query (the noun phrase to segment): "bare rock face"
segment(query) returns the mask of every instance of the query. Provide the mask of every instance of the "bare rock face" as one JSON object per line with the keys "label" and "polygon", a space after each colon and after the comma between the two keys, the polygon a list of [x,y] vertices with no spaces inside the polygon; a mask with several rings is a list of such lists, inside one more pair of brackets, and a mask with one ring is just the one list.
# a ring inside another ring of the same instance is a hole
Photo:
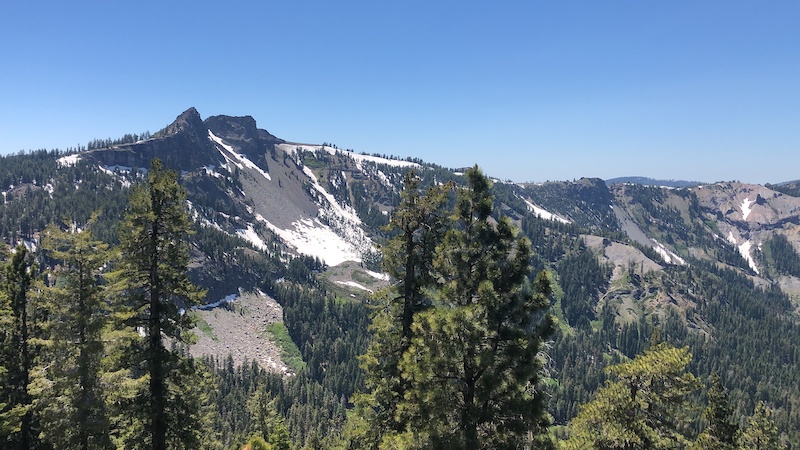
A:
{"label": "bare rock face", "polygon": [[242,117],[220,115],[207,118],[204,122],[205,127],[216,135],[237,148],[249,157],[268,151],[273,145],[286,142],[265,131],[257,128],[255,119],[250,116],[240,116]]}
{"label": "bare rock face", "polygon": [[800,212],[800,198],[789,196],[769,189],[763,186],[739,183],[718,183],[713,185],[702,186],[694,189],[699,201],[704,208],[719,211],[727,222],[744,222],[749,229],[754,230],[779,226],[782,222],[796,220]]}
{"label": "bare rock face", "polygon": [[179,115],[174,122],[156,134],[156,137],[166,137],[181,134],[189,134],[192,139],[196,141],[203,140],[202,131],[206,128],[198,112],[194,107],[191,107]]}
{"label": "bare rock face", "polygon": [[208,138],[208,131],[201,119],[196,109],[192,107],[180,114],[173,123],[157,133],[150,140],[107,148],[88,151],[81,157],[105,166],[121,166],[133,168],[148,168],[152,159],[159,158],[166,167],[178,170],[194,169],[208,165],[218,164],[219,155]]}
{"label": "bare rock face", "polygon": [[717,227],[728,242],[737,247],[742,255],[748,262],[755,272],[759,273],[758,254],[763,244],[777,234],[785,235],[796,248],[800,248],[800,198],[790,196],[759,185],[730,182],[697,187],[693,189],[702,207],[716,216]]}

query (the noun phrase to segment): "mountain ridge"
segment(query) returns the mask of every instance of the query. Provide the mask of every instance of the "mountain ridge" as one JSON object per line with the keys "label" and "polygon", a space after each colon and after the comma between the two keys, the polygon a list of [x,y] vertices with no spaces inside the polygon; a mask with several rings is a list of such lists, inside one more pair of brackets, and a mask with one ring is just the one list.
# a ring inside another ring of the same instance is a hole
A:
{"label": "mountain ridge", "polygon": [[[800,210],[800,198],[760,185],[726,182],[678,188],[626,183],[609,183],[598,178],[583,178],[573,181],[534,183],[493,182],[494,214],[509,216],[533,245],[532,274],[544,269],[554,284],[552,309],[559,320],[559,342],[570,342],[573,347],[553,348],[553,371],[564,376],[578,366],[584,378],[564,380],[555,396],[553,415],[560,424],[574,416],[579,399],[603,381],[603,363],[639,352],[654,328],[672,326],[667,338],[692,347],[704,372],[729,370],[738,377],[732,357],[752,341],[764,346],[763,354],[748,353],[748,358],[767,357],[780,361],[780,349],[769,346],[795,337],[771,334],[795,328],[800,294]],[[195,225],[190,276],[209,291],[205,303],[212,305],[234,293],[246,293],[251,301],[260,301],[260,291],[284,306],[283,313],[270,306],[270,321],[282,313],[296,343],[306,353],[302,322],[303,302],[291,304],[283,290],[295,285],[323,291],[334,302],[359,307],[389,282],[381,275],[379,246],[388,238],[384,228],[398,203],[406,171],[414,170],[423,188],[449,182],[464,185],[460,172],[421,162],[354,153],[323,144],[301,144],[274,137],[249,116],[213,116],[203,120],[192,107],[150,139],[67,155],[57,152],[0,158],[0,178],[4,195],[2,237],[11,245],[19,238],[35,246],[43,225],[60,221],[70,211],[90,211],[77,200],[112,192],[113,198],[93,200],[92,208],[105,207],[103,227],[112,242],[114,222],[123,213],[119,198],[131,184],[139,181],[154,156],[179,173],[188,194],[187,208]],[[785,369],[760,360],[753,363],[753,375],[769,381],[770,396],[784,424],[795,423],[799,409],[780,403],[787,398],[794,374],[775,380],[768,374]],[[247,344],[247,336],[222,337],[225,324],[209,320],[221,333],[208,332],[204,346],[218,350]],[[241,330],[257,330],[261,319],[232,304],[233,311],[202,312],[247,319]],[[737,383],[732,393],[743,409],[752,408],[744,380]],[[273,354],[261,356],[262,364],[285,368]],[[735,337],[741,330],[756,334],[738,342]],[[768,327],[757,321],[765,317],[772,321]],[[343,327],[342,332],[367,333]],[[89,219],[74,218],[78,225]]]}

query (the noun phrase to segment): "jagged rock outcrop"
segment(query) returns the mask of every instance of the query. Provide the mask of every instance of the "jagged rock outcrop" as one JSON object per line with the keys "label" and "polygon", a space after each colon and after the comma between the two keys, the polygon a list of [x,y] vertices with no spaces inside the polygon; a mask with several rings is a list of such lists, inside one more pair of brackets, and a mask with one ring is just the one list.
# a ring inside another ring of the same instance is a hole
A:
{"label": "jagged rock outcrop", "polygon": [[271,150],[273,145],[284,143],[285,141],[276,137],[265,130],[257,128],[255,119],[250,116],[236,116],[218,115],[207,118],[204,122],[205,127],[216,135],[240,150],[244,154],[251,158],[256,157]]}
{"label": "jagged rock outcrop", "polygon": [[166,167],[175,169],[194,168],[218,164],[220,158],[218,153],[207,137],[208,131],[196,109],[192,107],[180,114],[173,123],[155,134],[153,138],[145,141],[85,152],[81,157],[106,166],[118,166],[136,168],[147,168],[153,158],[160,158]]}

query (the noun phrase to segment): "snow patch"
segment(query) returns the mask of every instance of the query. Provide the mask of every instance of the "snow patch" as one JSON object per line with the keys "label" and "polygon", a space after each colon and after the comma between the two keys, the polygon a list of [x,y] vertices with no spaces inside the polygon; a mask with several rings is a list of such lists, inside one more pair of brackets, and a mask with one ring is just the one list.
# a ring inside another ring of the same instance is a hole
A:
{"label": "snow patch", "polygon": [[389,188],[393,187],[389,179],[382,171],[378,170],[377,174],[383,185]]}
{"label": "snow patch", "polygon": [[292,223],[290,229],[281,229],[267,221],[262,216],[256,216],[272,230],[299,253],[316,257],[332,267],[347,261],[361,262],[361,254],[355,246],[336,233],[329,227],[323,224],[317,219],[303,219]]}
{"label": "snow patch", "polygon": [[23,240],[23,244],[24,244],[29,253],[35,253],[37,250],[37,245],[35,241],[25,239],[27,240]]}
{"label": "snow patch", "polygon": [[337,284],[343,285],[347,286],[366,291],[370,293],[373,293],[374,291],[358,283],[351,281],[336,281]]}
{"label": "snow patch", "polygon": [[334,196],[329,193],[321,186],[312,170],[306,166],[303,166],[303,172],[312,180],[314,188],[325,198],[335,214],[348,221],[352,222],[357,226],[361,224],[361,221],[354,209],[348,205],[343,206],[338,203]]}
{"label": "snow patch", "polygon": [[234,151],[233,147],[226,143],[220,138],[213,134],[213,132],[209,130],[208,132],[210,140],[218,145],[231,154],[236,161],[220,150],[217,150],[225,157],[227,161],[232,163],[241,169],[245,167],[255,170],[261,174],[266,179],[271,181],[271,177],[268,173],[264,171],[243,154],[240,154]]}
{"label": "snow patch", "polygon": [[662,244],[656,240],[651,238],[654,244],[654,250],[663,258],[665,262],[669,264],[682,265],[686,264],[685,260],[667,248]]}
{"label": "snow patch", "polygon": [[749,240],[747,240],[741,244],[738,244],[737,240],[734,236],[732,231],[729,231],[727,238],[730,243],[736,247],[742,257],[747,261],[749,266],[756,274],[760,273],[758,268],[752,255],[750,251],[752,248],[752,242]]}
{"label": "snow patch", "polygon": [[416,163],[400,160],[396,160],[385,158],[368,155],[364,155],[353,153],[348,152],[344,154],[349,156],[353,159],[358,162],[372,162],[378,164],[383,164],[388,165],[394,167],[412,167],[417,168],[421,166]]}
{"label": "snow patch", "polygon": [[[294,155],[298,150],[316,153],[323,152],[333,155],[339,155],[346,156],[352,159],[357,163],[366,162],[370,162],[378,164],[383,164],[394,167],[413,167],[417,168],[421,166],[416,163],[408,161],[391,159],[376,156],[359,154],[354,152],[344,151],[328,146],[300,144],[292,144],[286,143],[284,144],[278,144],[277,147],[284,152]],[[356,166],[361,169],[360,163]]]}
{"label": "snow patch", "polygon": [[220,231],[225,231],[218,224],[213,222],[202,216],[200,212],[196,209],[191,201],[185,200],[188,206],[190,217],[196,222],[198,222],[201,226],[214,228]]}
{"label": "snow patch", "polygon": [[74,166],[81,159],[78,153],[65,156],[58,159],[57,162],[58,167],[67,167]]}
{"label": "snow patch", "polygon": [[752,270],[757,274],[759,274],[758,268],[750,252],[752,245],[751,241],[748,240],[743,243],[737,247],[740,253],[745,259]]}
{"label": "snow patch", "polygon": [[216,167],[212,165],[208,165],[210,166],[204,166],[203,169],[206,175],[216,178],[219,178],[224,179],[225,177],[220,173],[216,171]]}
{"label": "snow patch", "polygon": [[262,250],[266,250],[267,246],[266,244],[254,229],[252,225],[248,225],[247,229],[237,229],[236,234],[240,237],[246,240],[252,244],[257,248]]}
{"label": "snow patch", "polygon": [[197,309],[206,310],[213,309],[220,306],[224,304],[228,304],[234,302],[238,298],[238,294],[228,294],[223,298],[215,302],[202,305],[198,306]]}
{"label": "snow patch", "polygon": [[[99,166],[100,170],[111,176],[118,177],[122,184],[126,188],[131,186],[131,182],[127,179],[121,176],[125,174],[130,174],[134,172],[133,168],[128,166],[114,165],[112,166]],[[143,174],[147,174],[147,168],[141,168],[136,169]]]}
{"label": "snow patch", "polygon": [[384,281],[389,281],[390,277],[388,274],[380,273],[368,270],[364,271],[370,276],[376,279]]}
{"label": "snow patch", "polygon": [[554,220],[566,224],[570,223],[570,221],[566,219],[560,217],[555,214],[549,212],[544,209],[539,207],[535,205],[529,201],[521,197],[520,198],[524,201],[529,210],[539,217],[546,220]]}
{"label": "snow patch", "polygon": [[260,216],[256,217],[265,223],[285,241],[301,253],[319,258],[329,265],[334,266],[348,260],[352,261],[361,262],[364,255],[375,251],[375,246],[361,227],[361,221],[353,208],[347,205],[340,205],[335,198],[320,185],[312,170],[305,165],[302,170],[309,178],[315,191],[320,195],[316,198],[320,206],[317,217],[313,219],[304,219],[293,222],[290,229],[279,229]]}
{"label": "snow patch", "polygon": [[741,206],[742,214],[744,220],[747,220],[747,218],[752,211],[751,207],[754,202],[749,200],[749,197],[744,199]]}

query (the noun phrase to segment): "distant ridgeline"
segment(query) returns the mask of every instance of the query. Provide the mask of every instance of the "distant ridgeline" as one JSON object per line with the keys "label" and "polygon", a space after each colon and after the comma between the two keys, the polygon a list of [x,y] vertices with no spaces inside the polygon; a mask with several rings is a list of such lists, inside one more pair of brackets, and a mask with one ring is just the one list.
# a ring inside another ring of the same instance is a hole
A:
{"label": "distant ridgeline", "polygon": [[621,177],[605,180],[608,185],[623,183],[634,184],[638,184],[650,186],[656,186],[680,188],[688,188],[698,186],[706,183],[696,181],[674,180],[661,180],[643,177],[630,176],[632,177]]}
{"label": "distant ridgeline", "polygon": [[[293,377],[272,373],[254,363],[239,367],[224,354],[206,355],[198,366],[206,373],[202,387],[209,448],[240,448],[255,434],[276,445],[285,431],[295,447],[334,448],[350,436],[356,392],[365,392],[365,376],[357,359],[369,346],[370,307],[398,280],[388,279],[382,263],[387,242],[401,232],[388,225],[401,202],[406,174],[414,170],[422,195],[435,186],[465,187],[465,173],[407,158],[403,160],[342,150],[334,146],[291,143],[257,127],[253,117],[212,116],[203,120],[192,107],[161,131],[95,141],[79,152],[39,151],[0,157],[0,236],[10,248],[21,243],[33,252],[37,277],[62,265],[41,249],[44,230],[52,223],[65,230],[91,229],[94,239],[116,248],[121,242],[120,222],[128,210],[132,187],[146,182],[151,160],[158,157],[186,191],[185,209],[190,222],[188,277],[207,293],[201,303],[211,303],[239,291],[262,291],[282,305],[284,326],[303,360]],[[490,212],[494,223],[505,216],[531,243],[529,280],[543,270],[552,290],[550,312],[557,320],[555,333],[549,338],[540,386],[550,397],[548,410],[554,421],[553,439],[568,439],[572,421],[603,385],[625,379],[626,363],[661,342],[692,354],[683,370],[697,377],[697,389],[686,398],[698,404],[680,419],[681,440],[694,441],[706,427],[702,414],[712,373],[718,373],[734,421],[746,428],[756,413],[769,416],[781,442],[800,449],[800,327],[797,314],[800,296],[800,182],[760,185],[733,182],[707,183],[625,177],[605,181],[591,177],[573,181],[522,184],[492,180]],[[4,390],[0,403],[3,443],[15,440],[15,422],[29,412],[33,428],[53,423],[45,410],[10,408],[22,393]],[[1,341],[8,352],[15,316],[6,300]],[[441,208],[449,213],[459,204],[451,193]],[[31,337],[44,339],[45,328],[33,326]],[[582,416],[575,429],[595,423]],[[422,299],[424,305],[438,305],[436,297]],[[222,340],[211,328],[201,332]],[[4,290],[11,272],[2,272]],[[252,345],[236,341],[221,347]],[[36,313],[29,320],[51,320]],[[660,347],[658,352],[684,358]],[[34,354],[30,368],[40,367]],[[252,320],[255,331],[265,326]]]}
{"label": "distant ridgeline", "polygon": [[796,197],[800,197],[800,180],[796,180],[777,184],[766,184],[765,187],[789,195]]}

